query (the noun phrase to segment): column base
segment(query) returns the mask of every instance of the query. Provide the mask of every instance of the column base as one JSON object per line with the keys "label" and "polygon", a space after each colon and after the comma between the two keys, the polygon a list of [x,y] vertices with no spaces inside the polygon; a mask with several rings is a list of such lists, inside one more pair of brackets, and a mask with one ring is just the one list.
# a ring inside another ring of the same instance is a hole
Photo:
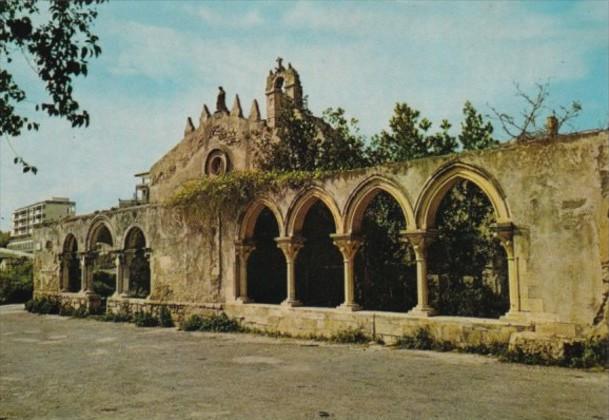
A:
{"label": "column base", "polygon": [[245,297],[241,296],[235,299],[235,303],[240,304],[253,303],[254,301],[254,300],[248,297]]}
{"label": "column base", "polygon": [[507,321],[521,322],[526,321],[526,316],[524,312],[513,310],[509,310],[507,313],[499,318],[500,320]]}
{"label": "column base", "polygon": [[284,307],[288,308],[297,307],[303,306],[302,302],[301,302],[297,300],[289,300],[287,299],[281,303],[281,306]]}
{"label": "column base", "polygon": [[430,317],[436,315],[437,313],[435,309],[429,306],[415,306],[414,308],[407,312],[407,315],[415,317]]}
{"label": "column base", "polygon": [[352,312],[358,311],[362,310],[362,307],[356,303],[352,303],[346,304],[348,303],[343,303],[336,308],[343,311]]}

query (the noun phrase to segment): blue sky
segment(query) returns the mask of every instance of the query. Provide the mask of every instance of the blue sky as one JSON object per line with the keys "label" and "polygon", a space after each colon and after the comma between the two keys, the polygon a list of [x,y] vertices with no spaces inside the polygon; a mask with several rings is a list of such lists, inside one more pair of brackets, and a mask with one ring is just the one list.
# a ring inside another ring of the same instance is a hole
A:
{"label": "blue sky", "polygon": [[[67,122],[40,117],[41,130],[10,140],[17,152],[40,170],[37,176],[22,173],[12,162],[14,155],[3,138],[0,144],[0,229],[9,229],[12,209],[53,196],[68,196],[77,202],[78,214],[116,205],[118,197],[127,198],[133,193],[134,173],[146,170],[181,138],[188,115],[197,121],[203,104],[214,105],[217,86],[222,85],[227,92],[229,108],[236,92],[246,112],[255,97],[264,109],[264,85],[266,75],[278,55],[298,69],[311,109],[319,115],[324,108],[341,106],[360,121],[361,130],[369,136],[386,127],[396,101],[407,102],[437,124],[446,117],[458,128],[463,104],[468,99],[485,115],[490,106],[516,114],[524,105],[514,94],[514,81],[530,92],[536,82],[549,82],[551,87],[550,106],[567,105],[574,99],[582,101],[583,113],[573,126],[579,130],[607,126],[609,116],[609,6],[606,1],[465,2],[212,2],[112,1],[100,6],[95,28],[101,39],[102,56],[91,63],[88,77],[76,82],[76,97],[91,114],[91,125],[85,129],[72,129]],[[20,58],[12,69],[33,100],[45,95],[31,68]],[[34,105],[25,103],[21,108],[26,111]]]}

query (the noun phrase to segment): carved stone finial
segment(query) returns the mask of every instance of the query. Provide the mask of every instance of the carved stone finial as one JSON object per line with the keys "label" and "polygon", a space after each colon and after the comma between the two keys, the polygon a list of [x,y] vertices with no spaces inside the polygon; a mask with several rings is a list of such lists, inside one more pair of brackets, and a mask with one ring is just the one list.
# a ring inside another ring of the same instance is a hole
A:
{"label": "carved stone finial", "polygon": [[186,135],[194,131],[195,129],[194,125],[191,118],[189,116],[187,119],[186,126],[184,132],[185,136]]}
{"label": "carved stone finial", "polygon": [[206,104],[204,104],[203,107],[200,117],[200,123],[202,123],[208,120],[211,116],[211,114]]}
{"label": "carved stone finial", "polygon": [[277,65],[276,71],[280,71],[284,69],[282,62],[284,60],[280,57],[279,57],[276,59]]}
{"label": "carved stone finial", "polygon": [[225,112],[223,113],[228,113],[228,109],[226,105],[226,95],[224,90],[222,86],[220,86],[217,98],[216,105],[216,113]]}
{"label": "carved stone finial", "polygon": [[255,99],[253,101],[248,119],[251,121],[259,121],[261,120],[261,116],[258,103]]}
{"label": "carved stone finial", "polygon": [[236,116],[240,118],[243,118],[243,114],[240,102],[239,96],[235,94],[235,98],[230,114],[232,116]]}

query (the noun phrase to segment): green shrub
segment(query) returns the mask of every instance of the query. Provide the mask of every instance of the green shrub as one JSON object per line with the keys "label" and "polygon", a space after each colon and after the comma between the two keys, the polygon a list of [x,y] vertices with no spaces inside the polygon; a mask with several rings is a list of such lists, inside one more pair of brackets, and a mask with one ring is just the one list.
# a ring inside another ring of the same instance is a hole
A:
{"label": "green shrub", "polygon": [[79,308],[75,310],[74,311],[72,314],[73,317],[78,318],[85,318],[89,316],[90,314],[86,307],[84,306],[79,306]]}
{"label": "green shrub", "polygon": [[218,315],[214,314],[207,317],[203,317],[199,315],[192,315],[183,322],[180,328],[185,331],[200,331],[223,332],[238,332],[242,330],[238,321],[229,318],[224,312]]}
{"label": "green shrub", "polygon": [[59,309],[59,315],[64,316],[73,316],[75,309],[71,304],[64,304],[66,305],[61,305]]}
{"label": "green shrub", "polygon": [[195,331],[200,329],[203,323],[203,319],[201,316],[194,314],[196,315],[192,315],[185,320],[181,325],[181,329],[185,331]]}
{"label": "green shrub", "polygon": [[366,335],[365,335],[361,328],[350,328],[343,330],[339,331],[330,337],[330,341],[338,343],[368,343],[371,339]]}
{"label": "green shrub", "polygon": [[33,286],[32,262],[28,260],[26,260],[14,265],[4,271],[0,271],[0,304],[17,303],[25,302],[32,298]]}
{"label": "green shrub", "polygon": [[213,314],[210,317],[202,318],[202,323],[199,329],[201,331],[224,332],[239,332],[241,329],[238,321],[229,318],[226,314],[222,312],[219,315]]}
{"label": "green shrub", "polygon": [[123,322],[131,322],[132,320],[131,316],[128,313],[120,311],[121,312],[114,313],[113,312],[111,321],[116,323]]}
{"label": "green shrub", "polygon": [[143,311],[138,311],[140,312],[136,312],[133,318],[133,321],[137,327],[154,327],[159,325],[159,319],[151,313]]}
{"label": "green shrub", "polygon": [[167,307],[163,306],[162,305],[159,311],[159,323],[161,327],[169,328],[174,326],[174,323],[172,319],[171,313]]}
{"label": "green shrub", "polygon": [[36,299],[31,299],[25,303],[25,309],[32,313],[45,314],[59,314],[60,310],[60,305],[58,301],[52,298],[44,297]]}

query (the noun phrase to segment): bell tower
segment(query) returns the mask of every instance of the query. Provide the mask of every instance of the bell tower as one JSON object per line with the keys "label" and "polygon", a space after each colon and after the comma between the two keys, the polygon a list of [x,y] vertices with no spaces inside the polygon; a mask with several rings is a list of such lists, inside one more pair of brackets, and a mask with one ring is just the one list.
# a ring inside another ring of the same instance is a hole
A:
{"label": "bell tower", "polygon": [[268,72],[266,87],[267,109],[267,123],[269,127],[275,127],[283,106],[291,102],[297,109],[303,108],[303,98],[302,87],[298,73],[289,62],[287,68],[282,65],[283,60],[279,57],[276,61],[278,66]]}

